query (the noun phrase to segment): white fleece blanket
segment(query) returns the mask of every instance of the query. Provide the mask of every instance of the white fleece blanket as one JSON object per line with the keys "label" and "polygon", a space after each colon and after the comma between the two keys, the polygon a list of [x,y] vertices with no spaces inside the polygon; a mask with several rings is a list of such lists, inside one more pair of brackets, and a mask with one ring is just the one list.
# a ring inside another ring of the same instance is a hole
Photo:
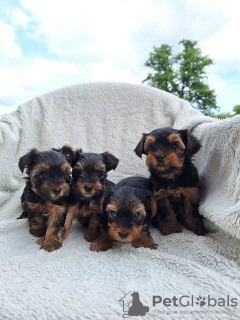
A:
{"label": "white fleece blanket", "polygon": [[[94,83],[73,86],[55,91],[36,98],[20,106],[18,110],[0,119],[0,274],[0,319],[16,320],[21,319],[71,319],[121,319],[124,312],[120,299],[130,291],[138,291],[143,305],[150,308],[144,317],[131,317],[135,319],[240,319],[240,298],[239,294],[240,276],[240,212],[239,208],[240,172],[239,158],[240,118],[238,117],[222,121],[203,116],[200,112],[192,108],[189,103],[165,92],[140,85],[133,85],[113,83]],[[64,243],[61,249],[52,253],[40,251],[35,238],[29,234],[26,220],[15,220],[20,213],[20,196],[23,190],[24,182],[17,166],[19,157],[33,147],[43,150],[68,144],[86,151],[99,152],[110,151],[120,159],[120,166],[109,176],[115,181],[127,176],[138,174],[148,176],[144,159],[140,159],[132,152],[142,134],[163,126],[172,126],[176,128],[189,128],[200,139],[203,146],[195,160],[202,179],[203,195],[200,209],[211,232],[205,237],[199,237],[186,230],[182,233],[164,237],[156,230],[152,230],[153,239],[159,244],[158,250],[135,249],[128,245],[117,244],[112,250],[102,253],[89,252],[89,243],[84,241],[82,228],[75,222],[71,235]],[[172,301],[170,306],[163,305],[163,301],[153,307],[153,296],[161,296],[161,299],[186,296],[182,301],[184,305],[193,298],[193,306],[174,306]],[[228,297],[237,299],[237,306],[226,306]],[[126,306],[131,297],[131,293],[124,298]],[[214,304],[214,300],[225,306],[208,306]],[[196,300],[200,296],[205,299]]]}

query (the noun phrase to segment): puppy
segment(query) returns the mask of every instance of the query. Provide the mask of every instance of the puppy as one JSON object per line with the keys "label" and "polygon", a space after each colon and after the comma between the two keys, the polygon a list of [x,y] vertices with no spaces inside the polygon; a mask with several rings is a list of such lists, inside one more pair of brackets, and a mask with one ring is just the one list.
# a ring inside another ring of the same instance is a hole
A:
{"label": "puppy", "polygon": [[122,180],[111,189],[109,189],[104,201],[104,206],[103,213],[101,217],[101,234],[95,241],[91,243],[90,250],[95,251],[105,251],[111,248],[113,244],[113,241],[126,242],[130,242],[135,248],[143,247],[153,249],[157,249],[157,246],[154,242],[149,232],[148,225],[150,218],[156,214],[156,204],[148,187],[149,180],[141,177],[131,177]]}
{"label": "puppy", "polygon": [[181,232],[181,228],[179,222],[183,224],[190,230],[199,235],[204,235],[206,231],[198,209],[200,196],[199,187],[199,179],[197,170],[192,161],[192,156],[198,152],[201,146],[199,141],[191,134],[186,130],[178,130],[170,128],[161,128],[144,135],[135,149],[135,153],[141,158],[144,153],[146,156],[146,163],[150,172],[150,182],[153,194],[158,201],[158,212],[154,220],[155,225],[159,226],[160,232],[164,235],[168,235],[174,233]]}
{"label": "puppy", "polygon": [[59,249],[62,245],[65,218],[68,200],[68,196],[70,191],[71,171],[71,162],[75,155],[70,147],[65,146],[58,150],[54,149],[46,152],[40,152],[36,149],[32,149],[31,151],[20,158],[19,163],[19,167],[22,173],[26,167],[26,185],[21,198],[23,213],[19,218],[23,218],[27,217],[29,222],[30,232],[32,235],[40,238],[37,242],[43,249],[50,252],[54,250]]}
{"label": "puppy", "polygon": [[95,153],[84,153],[80,150],[75,151],[75,162],[73,167],[72,178],[73,178],[72,185],[71,194],[69,198],[69,203],[65,225],[65,237],[66,239],[70,231],[73,219],[77,217],[78,219],[86,229],[84,235],[85,239],[90,242],[97,238],[99,229],[99,215],[102,211],[102,206],[107,188],[114,184],[107,179],[107,173],[111,170],[115,170],[119,162],[119,160],[113,155],[107,152],[99,154]]}

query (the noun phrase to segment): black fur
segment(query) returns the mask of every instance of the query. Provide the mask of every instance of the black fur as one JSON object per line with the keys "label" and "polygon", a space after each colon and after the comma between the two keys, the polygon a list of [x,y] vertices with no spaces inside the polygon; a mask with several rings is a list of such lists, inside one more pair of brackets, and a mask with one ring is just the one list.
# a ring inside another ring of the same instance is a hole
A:
{"label": "black fur", "polygon": [[[60,248],[62,239],[59,235],[61,228],[63,228],[66,215],[66,211],[70,190],[71,174],[70,159],[73,152],[70,147],[65,146],[58,150],[54,149],[46,152],[40,152],[36,149],[33,149],[28,153],[20,158],[19,163],[19,167],[22,173],[26,168],[26,184],[21,199],[23,212],[20,218],[28,218],[31,234],[38,237],[44,237],[48,227],[53,227],[53,236],[47,240],[42,242],[41,248],[50,251]],[[58,215],[53,211],[57,208]],[[68,155],[64,156],[66,151]]]}
{"label": "black fur", "polygon": [[[75,215],[86,229],[84,236],[87,241],[92,241],[97,237],[99,230],[99,222],[98,224],[99,215],[102,211],[102,204],[105,196],[106,190],[115,184],[106,179],[109,171],[117,167],[119,160],[110,153],[106,152],[100,154],[94,153],[85,153],[78,149],[75,153],[75,160],[72,175],[73,178],[71,192],[69,199],[69,213],[75,206]],[[67,233],[69,233],[71,221],[69,224],[67,217],[67,226],[66,224]]]}
{"label": "black fur", "polygon": [[[197,201],[197,196],[199,189],[199,182],[198,171],[192,162],[192,158],[199,150],[201,146],[200,142],[187,130],[178,130],[170,128],[162,128],[153,131],[148,134],[144,134],[134,151],[140,157],[145,154],[150,175],[149,180],[151,190],[158,202],[158,212],[154,220],[155,225],[158,226],[163,234],[168,234],[181,231],[180,227],[169,217],[173,216],[170,212],[172,208],[176,215],[177,220],[196,233],[202,235],[207,232],[203,225],[202,218],[199,213],[198,209],[199,203],[199,198]],[[186,198],[191,192],[192,201],[191,199],[191,212],[186,210],[185,202]],[[170,137],[177,136],[176,141]],[[169,199],[170,205],[167,204]],[[164,225],[168,226],[165,229]]]}
{"label": "black fur", "polygon": [[[132,242],[135,247],[134,242],[144,233],[145,244],[139,245],[140,246],[148,247],[155,250],[157,246],[153,241],[150,235],[148,226],[152,215],[151,198],[151,192],[149,188],[149,180],[145,178],[135,176],[137,177],[130,177],[122,180],[107,190],[103,206],[103,213],[101,216],[101,232],[106,232],[110,239],[109,241],[115,240],[123,242]],[[109,205],[117,208],[117,212],[109,210]],[[135,209],[143,206],[143,211],[141,208],[135,215]],[[114,232],[111,231],[111,225],[114,225]],[[136,233],[136,229],[132,229],[134,227],[139,229],[139,233]],[[148,241],[146,243],[146,235]],[[122,234],[125,236],[122,238]],[[149,241],[151,238],[151,244]]]}

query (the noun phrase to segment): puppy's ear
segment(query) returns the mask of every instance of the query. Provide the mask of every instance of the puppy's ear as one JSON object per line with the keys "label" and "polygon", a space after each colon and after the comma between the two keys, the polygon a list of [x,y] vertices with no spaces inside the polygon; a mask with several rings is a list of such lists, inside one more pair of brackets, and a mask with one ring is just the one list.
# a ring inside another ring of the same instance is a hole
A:
{"label": "puppy's ear", "polygon": [[146,141],[147,134],[143,134],[142,137],[142,138],[134,150],[134,151],[138,157],[142,158],[142,154],[146,154],[146,153],[144,149],[145,139]]}
{"label": "puppy's ear", "polygon": [[64,155],[66,159],[69,163],[72,166],[75,162],[76,158],[76,154],[72,149],[72,148],[66,145],[65,145],[60,149],[55,149],[53,148],[54,151],[60,152]]}
{"label": "puppy's ear", "polygon": [[183,141],[186,147],[187,156],[191,158],[192,156],[198,152],[201,147],[201,145],[198,139],[187,130],[179,130]]}
{"label": "puppy's ear", "polygon": [[103,160],[106,166],[106,170],[109,171],[113,169],[114,171],[118,165],[119,161],[119,159],[115,157],[115,156],[108,152],[103,152],[105,153],[102,153]]}
{"label": "puppy's ear", "polygon": [[18,165],[20,170],[21,170],[22,174],[23,173],[25,168],[29,168],[29,166],[33,163],[34,157],[38,154],[38,150],[36,149],[31,149],[31,151],[20,158]]}
{"label": "puppy's ear", "polygon": [[75,166],[76,162],[78,162],[83,156],[83,154],[82,149],[77,149],[75,152],[75,159],[74,164]]}

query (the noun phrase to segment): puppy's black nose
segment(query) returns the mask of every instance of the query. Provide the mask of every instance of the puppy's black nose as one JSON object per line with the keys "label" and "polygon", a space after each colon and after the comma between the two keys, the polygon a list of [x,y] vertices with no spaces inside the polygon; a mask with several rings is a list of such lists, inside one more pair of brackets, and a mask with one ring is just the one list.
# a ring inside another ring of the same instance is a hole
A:
{"label": "puppy's black nose", "polygon": [[162,153],[161,155],[157,155],[156,157],[157,161],[163,161],[164,157],[164,156]]}
{"label": "puppy's black nose", "polygon": [[57,195],[61,192],[61,188],[55,188],[57,189],[53,189],[55,190],[53,191],[55,195]]}
{"label": "puppy's black nose", "polygon": [[127,238],[128,234],[128,232],[120,232],[118,233],[120,237],[124,239],[125,238]]}
{"label": "puppy's black nose", "polygon": [[91,191],[93,187],[88,185],[85,185],[84,187],[85,191],[90,192]]}

